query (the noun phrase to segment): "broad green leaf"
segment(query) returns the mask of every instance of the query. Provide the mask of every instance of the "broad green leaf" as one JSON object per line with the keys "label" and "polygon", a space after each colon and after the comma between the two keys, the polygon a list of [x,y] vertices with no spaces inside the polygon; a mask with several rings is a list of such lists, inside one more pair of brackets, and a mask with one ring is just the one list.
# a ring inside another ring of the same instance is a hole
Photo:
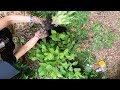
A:
{"label": "broad green leaf", "polygon": [[74,76],[73,72],[68,72],[68,77],[69,79],[73,79],[74,77]]}
{"label": "broad green leaf", "polygon": [[61,42],[58,42],[58,46],[61,47],[62,43],[61,45]]}
{"label": "broad green leaf", "polygon": [[66,72],[63,67],[60,67],[60,71],[64,76],[66,73]]}
{"label": "broad green leaf", "polygon": [[67,44],[69,42],[65,41],[62,41],[62,44]]}
{"label": "broad green leaf", "polygon": [[59,52],[59,47],[57,45],[55,52],[55,54],[58,54]]}
{"label": "broad green leaf", "polygon": [[76,54],[72,54],[69,56],[65,56],[70,60],[74,59],[77,55]]}
{"label": "broad green leaf", "polygon": [[58,33],[54,30],[51,30],[52,35],[53,34],[57,34]]}
{"label": "broad green leaf", "polygon": [[44,57],[44,55],[40,54],[36,54],[36,57],[39,59],[43,59]]}
{"label": "broad green leaf", "polygon": [[48,70],[52,70],[54,68],[50,65],[47,65],[46,68]]}
{"label": "broad green leaf", "polygon": [[76,72],[80,72],[81,69],[79,68],[74,68],[75,73]]}
{"label": "broad green leaf", "polygon": [[74,42],[73,40],[71,44],[74,45],[75,44],[75,40]]}
{"label": "broad green leaf", "polygon": [[57,77],[64,77],[59,73],[61,72],[57,72]]}
{"label": "broad green leaf", "polygon": [[50,53],[54,54],[52,53],[54,53],[54,49],[53,48],[49,48]]}
{"label": "broad green leaf", "polygon": [[69,50],[67,49],[64,50],[64,55],[67,55]]}
{"label": "broad green leaf", "polygon": [[40,49],[36,49],[36,53],[39,54],[41,53]]}
{"label": "broad green leaf", "polygon": [[43,43],[42,46],[42,52],[44,52],[44,54],[47,50],[45,45]]}
{"label": "broad green leaf", "polygon": [[89,73],[92,71],[92,68],[88,66],[85,66],[85,71]]}
{"label": "broad green leaf", "polygon": [[55,57],[56,61],[59,60],[59,54]]}
{"label": "broad green leaf", "polygon": [[70,66],[68,70],[70,71],[73,71],[73,68],[71,67]]}
{"label": "broad green leaf", "polygon": [[43,63],[44,55],[40,54],[36,54],[37,61],[38,59],[41,63],[42,61]]}
{"label": "broad green leaf", "polygon": [[78,61],[76,61],[71,64],[74,66],[76,66],[78,63]]}
{"label": "broad green leaf", "polygon": [[29,58],[33,61],[37,60],[37,57],[31,57]]}
{"label": "broad green leaf", "polygon": [[59,55],[60,59],[64,59],[64,53],[60,53],[60,55],[59,53],[60,57]]}
{"label": "broad green leaf", "polygon": [[63,41],[65,37],[65,35],[64,34],[59,34],[59,39],[60,37]]}
{"label": "broad green leaf", "polygon": [[55,72],[53,71],[51,74],[52,79],[56,79],[56,77],[57,77]]}
{"label": "broad green leaf", "polygon": [[59,39],[56,34],[52,34],[51,38],[52,38],[53,41],[59,41]]}
{"label": "broad green leaf", "polygon": [[49,53],[48,56],[48,60],[54,60],[54,55],[51,53]]}
{"label": "broad green leaf", "polygon": [[69,65],[66,61],[65,63],[62,63],[62,65],[66,70],[69,66]]}
{"label": "broad green leaf", "polygon": [[46,56],[45,55],[44,61],[49,60],[48,58],[50,57]]}
{"label": "broad green leaf", "polygon": [[45,57],[46,56],[50,53],[44,53]]}
{"label": "broad green leaf", "polygon": [[68,38],[68,44],[70,42],[70,38]]}
{"label": "broad green leaf", "polygon": [[41,66],[38,70],[40,76],[46,75],[46,69],[45,71],[44,67]]}

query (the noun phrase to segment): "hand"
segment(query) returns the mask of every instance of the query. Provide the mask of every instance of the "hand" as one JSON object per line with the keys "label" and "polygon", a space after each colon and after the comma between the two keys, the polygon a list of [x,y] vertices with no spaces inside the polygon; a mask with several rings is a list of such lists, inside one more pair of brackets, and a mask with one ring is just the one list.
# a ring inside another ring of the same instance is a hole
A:
{"label": "hand", "polygon": [[53,21],[51,16],[49,16],[45,19],[47,20],[43,20],[42,24],[41,24],[43,29],[46,31],[47,31],[53,28],[54,27],[55,27],[53,23],[52,25],[52,21]]}
{"label": "hand", "polygon": [[45,19],[34,16],[32,18],[32,22],[36,23],[40,23],[42,26],[42,22],[46,20]]}
{"label": "hand", "polygon": [[35,37],[40,38],[38,39],[42,39],[48,36],[47,32],[42,30],[43,29],[39,30],[35,33]]}

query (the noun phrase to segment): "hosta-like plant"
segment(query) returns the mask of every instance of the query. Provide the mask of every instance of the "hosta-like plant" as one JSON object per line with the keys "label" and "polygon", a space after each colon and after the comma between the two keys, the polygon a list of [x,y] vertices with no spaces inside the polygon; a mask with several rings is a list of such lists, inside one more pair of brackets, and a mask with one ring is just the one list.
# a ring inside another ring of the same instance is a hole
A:
{"label": "hosta-like plant", "polygon": [[77,11],[58,11],[55,16],[52,17],[53,21],[54,24],[59,25],[66,25],[72,23],[72,19],[75,18],[73,14]]}

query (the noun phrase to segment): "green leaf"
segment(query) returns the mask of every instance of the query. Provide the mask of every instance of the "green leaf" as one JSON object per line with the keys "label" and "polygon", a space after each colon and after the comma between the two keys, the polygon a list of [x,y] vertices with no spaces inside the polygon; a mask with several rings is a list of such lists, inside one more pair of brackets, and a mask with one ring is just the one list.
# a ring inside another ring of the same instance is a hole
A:
{"label": "green leaf", "polygon": [[67,44],[67,41],[62,41],[62,44]]}
{"label": "green leaf", "polygon": [[70,42],[70,38],[68,38],[68,44]]}
{"label": "green leaf", "polygon": [[52,35],[49,37],[51,37],[53,41],[59,41],[59,37],[57,36],[57,32],[54,30],[51,31]]}
{"label": "green leaf", "polygon": [[60,71],[64,76],[66,73],[66,72],[63,67],[60,67]]}
{"label": "green leaf", "polygon": [[61,72],[57,72],[57,76],[60,77],[64,77],[59,73]]}
{"label": "green leaf", "polygon": [[59,54],[57,54],[56,58],[55,56],[56,61],[59,60]]}
{"label": "green leaf", "polygon": [[59,34],[59,39],[60,37],[63,41],[65,37],[65,35],[64,34]]}
{"label": "green leaf", "polygon": [[74,54],[69,55],[71,56],[66,56],[68,59],[69,60],[75,59],[74,58],[78,55]]}
{"label": "green leaf", "polygon": [[62,63],[62,65],[66,70],[69,66],[69,65],[66,61],[65,63]]}
{"label": "green leaf", "polygon": [[58,33],[54,30],[51,30],[52,35],[53,34],[57,34]]}
{"label": "green leaf", "polygon": [[44,59],[44,55],[40,54],[36,54],[37,59],[40,60]]}
{"label": "green leaf", "polygon": [[69,79],[73,79],[74,77],[74,76],[73,72],[68,72],[68,77]]}
{"label": "green leaf", "polygon": [[77,72],[75,73],[80,72],[80,68],[74,68],[74,71]]}
{"label": "green leaf", "polygon": [[42,52],[44,52],[44,54],[47,50],[45,45],[43,43],[42,46]]}
{"label": "green leaf", "polygon": [[60,55],[59,53],[60,57],[59,55],[60,59],[64,59],[64,53],[60,53]]}
{"label": "green leaf", "polygon": [[54,55],[51,53],[49,53],[48,56],[48,60],[54,60]]}
{"label": "green leaf", "polygon": [[78,63],[78,61],[76,61],[71,64],[74,66],[76,66]]}
{"label": "green leaf", "polygon": [[59,41],[59,40],[56,34],[52,34],[51,38],[52,38],[53,41]]}
{"label": "green leaf", "polygon": [[46,68],[48,70],[52,70],[54,68],[50,65],[47,65]]}
{"label": "green leaf", "polygon": [[89,73],[92,71],[92,68],[88,66],[85,66],[85,71]]}
{"label": "green leaf", "polygon": [[41,53],[40,49],[37,48],[36,51],[37,54],[40,54]]}
{"label": "green leaf", "polygon": [[66,49],[64,51],[64,55],[68,55],[68,51],[70,50]]}
{"label": "green leaf", "polygon": [[37,57],[31,57],[29,58],[33,61],[37,60]]}
{"label": "green leaf", "polygon": [[46,75],[46,70],[44,69],[39,68],[38,71],[40,76]]}
{"label": "green leaf", "polygon": [[49,48],[49,51],[53,54],[54,53],[54,49],[53,48]]}
{"label": "green leaf", "polygon": [[70,71],[73,71],[73,68],[71,67],[70,66],[68,70]]}
{"label": "green leaf", "polygon": [[57,45],[55,52],[55,54],[58,54],[59,52],[59,47]]}
{"label": "green leaf", "polygon": [[56,77],[57,77],[55,72],[53,71],[51,74],[52,79],[56,79]]}
{"label": "green leaf", "polygon": [[74,45],[75,44],[75,40],[74,42],[73,40],[71,44]]}

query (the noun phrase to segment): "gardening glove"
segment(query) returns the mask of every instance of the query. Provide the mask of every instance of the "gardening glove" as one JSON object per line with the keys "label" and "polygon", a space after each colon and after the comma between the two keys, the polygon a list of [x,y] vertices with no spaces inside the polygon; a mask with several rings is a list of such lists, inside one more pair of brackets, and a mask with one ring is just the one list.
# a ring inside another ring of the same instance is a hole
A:
{"label": "gardening glove", "polygon": [[41,29],[42,30],[38,30],[35,34],[35,36],[39,38],[40,39],[42,39],[48,36],[48,33],[45,31]]}

